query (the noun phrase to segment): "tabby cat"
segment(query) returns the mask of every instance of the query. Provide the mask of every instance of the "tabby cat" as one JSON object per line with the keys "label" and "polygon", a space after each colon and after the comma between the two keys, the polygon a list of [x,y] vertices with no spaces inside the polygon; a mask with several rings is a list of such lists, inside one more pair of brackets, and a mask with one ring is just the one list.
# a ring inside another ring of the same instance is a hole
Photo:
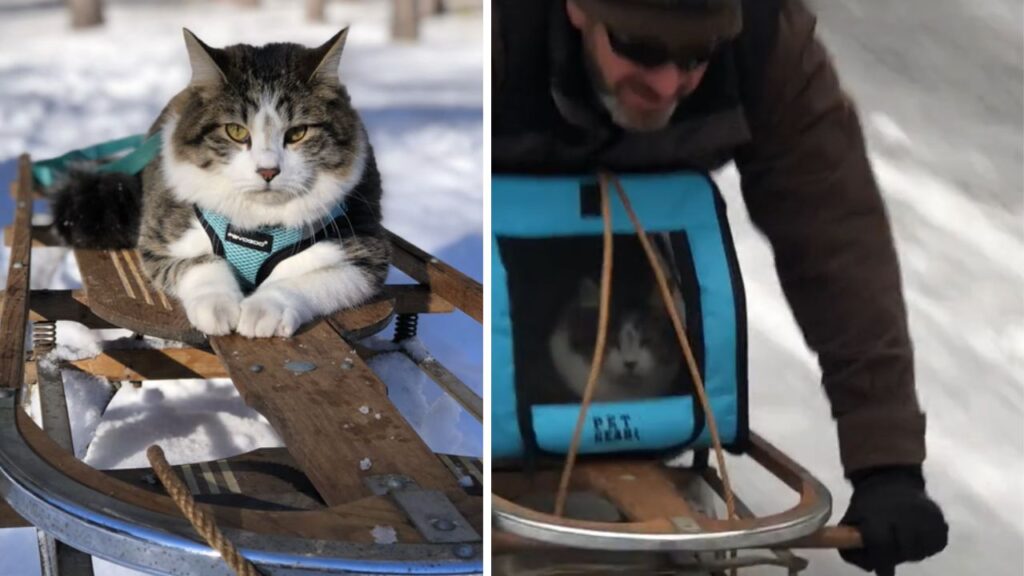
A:
{"label": "tabby cat", "polygon": [[[58,217],[72,243],[94,247],[138,246],[145,272],[156,286],[179,299],[192,325],[209,336],[235,332],[248,337],[290,336],[306,321],[365,301],[381,289],[388,267],[390,246],[381,223],[381,182],[367,133],[338,74],[339,63],[347,33],[347,28],[317,49],[282,42],[263,46],[236,45],[214,50],[185,29],[184,35],[192,72],[190,84],[170,101],[148,133],[160,135],[160,154],[141,173],[141,187],[110,186],[65,192],[98,201],[63,202],[74,207]],[[75,228],[93,227],[105,218],[109,221],[110,237],[76,241]],[[136,227],[125,225],[124,207],[138,200],[142,201]]]}
{"label": "tabby cat", "polygon": [[[650,283],[620,277],[613,284],[605,356],[594,395],[596,402],[660,397],[670,393],[677,388],[682,366],[680,349],[661,296]],[[580,282],[576,296],[566,303],[548,340],[553,365],[566,386],[579,397],[583,396],[591,367],[598,326],[599,286],[591,277],[584,277]],[[682,315],[684,308],[677,295],[676,307]]]}

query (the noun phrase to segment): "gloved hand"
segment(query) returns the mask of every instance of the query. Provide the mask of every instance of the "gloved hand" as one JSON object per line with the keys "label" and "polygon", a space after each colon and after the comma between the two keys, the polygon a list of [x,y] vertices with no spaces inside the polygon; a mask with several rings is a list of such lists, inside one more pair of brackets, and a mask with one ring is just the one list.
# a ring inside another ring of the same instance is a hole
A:
{"label": "gloved hand", "polygon": [[943,550],[947,546],[948,527],[940,507],[926,495],[924,481],[920,466],[892,466],[872,469],[856,473],[851,478],[855,489],[850,504],[840,524],[856,527],[861,533],[864,547],[860,549],[840,550],[842,559],[867,571],[875,571],[878,576],[891,576],[895,574],[895,566],[904,562],[922,560]]}

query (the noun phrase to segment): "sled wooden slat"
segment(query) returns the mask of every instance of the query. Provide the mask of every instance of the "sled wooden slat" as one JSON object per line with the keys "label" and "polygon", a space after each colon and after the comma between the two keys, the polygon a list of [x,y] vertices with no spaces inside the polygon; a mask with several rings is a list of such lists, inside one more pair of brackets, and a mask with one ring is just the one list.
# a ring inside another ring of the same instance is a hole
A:
{"label": "sled wooden slat", "polygon": [[426,284],[440,297],[446,300],[478,322],[483,322],[483,312],[482,308],[483,298],[482,285],[457,270],[432,256],[394,233],[388,232],[393,248],[392,263],[400,270],[420,283]]}
{"label": "sled wooden slat", "polygon": [[345,336],[355,340],[369,336],[385,328],[394,316],[395,300],[385,291],[369,302],[355,308],[341,310],[328,317],[328,322],[337,330]]}
{"label": "sled wooden slat", "polygon": [[[35,225],[31,227],[31,247],[43,247],[60,246],[62,241],[55,231],[52,226]],[[4,227],[4,247],[11,247],[13,243],[14,226]]]}
{"label": "sled wooden slat", "polygon": [[406,313],[446,313],[454,311],[455,307],[451,303],[432,292],[429,286],[418,284],[396,284],[385,287],[386,292],[395,300],[395,313],[401,314]]}
{"label": "sled wooden slat", "polygon": [[29,157],[23,154],[19,160],[17,191],[15,198],[15,232],[12,246],[6,287],[4,291],[0,318],[0,388],[20,388],[23,380],[25,344],[24,333],[28,317],[28,307],[29,271],[31,260],[31,239],[29,233],[32,209],[32,183]]}
{"label": "sled wooden slat", "polygon": [[689,504],[678,490],[678,485],[670,476],[660,462],[648,462],[625,463],[615,462],[592,462],[579,467],[576,472],[579,477],[578,482],[584,483],[603,494],[610,501],[631,521],[640,522],[660,518],[687,518],[699,523],[699,518]]}
{"label": "sled wooden slat", "polygon": [[31,295],[29,319],[35,322],[65,320],[77,322],[93,329],[110,329],[119,327],[97,316],[89,307],[88,299],[83,291],[59,290],[33,290]]}
{"label": "sled wooden slat", "polygon": [[177,301],[152,287],[142,274],[136,250],[97,250],[75,249],[75,254],[81,273],[86,295],[91,309],[98,316],[118,326],[137,332],[161,338],[197,343],[205,342],[205,337],[191,326]]}
{"label": "sled wooden slat", "polygon": [[227,372],[215,354],[193,348],[168,348],[164,349],[109,349],[97,357],[67,362],[83,372],[112,380],[129,381],[200,378],[203,379],[228,377]]}
{"label": "sled wooden slat", "polygon": [[[247,453],[209,462],[184,464],[172,466],[176,473],[186,484],[198,502],[217,505],[239,505],[258,510],[325,510],[325,505],[292,456],[283,448],[262,448]],[[482,477],[479,472],[479,461],[464,457],[436,453],[436,458],[447,466],[456,479],[469,474],[476,482],[475,486],[466,490],[480,489]],[[136,468],[107,471],[107,475],[150,491],[155,494],[163,494],[163,488],[158,482],[154,482],[150,468]]]}
{"label": "sled wooden slat", "polygon": [[[289,339],[248,340],[237,335],[211,338],[212,344],[246,403],[264,415],[283,438],[287,447],[328,504],[346,503],[371,493],[363,483],[364,475],[404,474],[416,480],[422,488],[452,492],[457,490],[452,477],[382,392],[382,386],[372,372],[349,345],[324,323],[319,323]],[[315,369],[298,375],[285,366],[290,362],[309,362]],[[361,470],[363,459],[368,459],[369,470]]]}

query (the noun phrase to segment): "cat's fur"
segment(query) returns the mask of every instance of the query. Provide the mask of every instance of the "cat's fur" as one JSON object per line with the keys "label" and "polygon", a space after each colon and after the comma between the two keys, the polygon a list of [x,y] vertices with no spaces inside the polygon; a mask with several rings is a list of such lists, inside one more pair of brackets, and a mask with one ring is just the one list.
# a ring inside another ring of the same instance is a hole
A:
{"label": "cat's fur", "polygon": [[[294,44],[238,45],[214,50],[186,30],[184,35],[192,70],[191,84],[169,102],[149,132],[161,132],[162,152],[142,173],[142,214],[137,244],[146,274],[160,288],[180,299],[192,325],[206,334],[220,335],[235,331],[249,337],[288,336],[315,317],[364,302],[381,288],[388,269],[390,246],[381,223],[381,182],[367,134],[337,73],[347,28],[319,48],[309,49]],[[224,215],[238,228],[253,229],[265,226],[300,227],[310,234],[330,222],[330,210],[344,199],[350,235],[340,240],[324,240],[282,261],[253,293],[245,296],[228,261],[214,254],[212,244],[194,213],[194,206]],[[247,127],[250,139],[247,145],[230,139],[224,126],[230,122]],[[308,126],[306,137],[294,145],[284,142],[287,129]],[[256,169],[279,168],[280,172],[268,183]]]}
{"label": "cat's fur", "polygon": [[[622,278],[621,282],[613,282],[606,350],[594,396],[598,402],[659,397],[671,393],[678,381],[682,364],[680,348],[660,294],[648,283],[642,286],[633,279]],[[582,399],[590,372],[598,326],[599,286],[592,278],[583,277],[575,298],[566,303],[547,342],[553,365],[567,387]],[[681,299],[676,295],[676,306],[685,324]]]}

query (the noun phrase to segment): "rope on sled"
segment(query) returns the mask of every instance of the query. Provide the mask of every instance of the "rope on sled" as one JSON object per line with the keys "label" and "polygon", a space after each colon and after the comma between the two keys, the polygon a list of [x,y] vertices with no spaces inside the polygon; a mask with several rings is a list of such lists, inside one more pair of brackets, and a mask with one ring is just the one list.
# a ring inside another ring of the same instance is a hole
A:
{"label": "rope on sled", "polygon": [[603,249],[597,336],[593,358],[571,443],[563,469],[555,502],[554,514],[559,517],[563,515],[571,475],[575,462],[586,414],[589,408],[603,361],[608,328],[611,288],[613,241],[608,191],[605,179],[601,177],[600,196],[601,211],[604,224]]}
{"label": "rope on sled", "polygon": [[612,174],[601,173],[599,177],[602,215],[604,223],[604,251],[603,256],[598,331],[595,352],[571,444],[562,473],[555,504],[555,515],[562,517],[572,470],[575,462],[586,414],[589,408],[603,360],[610,302],[612,261],[612,231],[608,189],[609,180],[614,183],[618,195],[630,219],[655,275],[659,289],[687,363],[694,386],[705,414],[723,483],[728,519],[737,518],[735,501],[726,467],[718,429],[701,377],[663,269],[642,225],[637,217],[619,180]]}
{"label": "rope on sled", "polygon": [[147,457],[155,473],[174,502],[195,529],[212,548],[217,551],[232,570],[239,576],[259,576],[260,572],[240,554],[236,547],[227,539],[217,526],[214,518],[205,511],[197,507],[195,501],[185,485],[175,473],[167,461],[161,448],[154,444],[147,449]]}

